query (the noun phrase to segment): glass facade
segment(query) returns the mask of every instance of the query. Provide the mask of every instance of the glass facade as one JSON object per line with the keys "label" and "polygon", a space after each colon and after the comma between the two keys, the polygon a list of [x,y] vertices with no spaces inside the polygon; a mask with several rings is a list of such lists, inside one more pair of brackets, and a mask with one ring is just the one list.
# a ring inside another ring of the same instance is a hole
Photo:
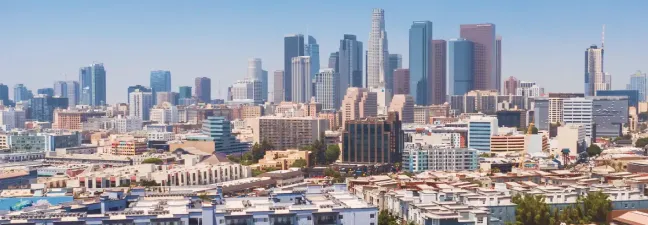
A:
{"label": "glass facade", "polygon": [[639,100],[640,96],[638,90],[600,90],[596,92],[596,96],[610,96],[627,97],[628,105],[631,106],[638,107]]}
{"label": "glass facade", "polygon": [[427,83],[428,75],[432,72],[431,67],[432,57],[432,22],[428,21],[415,21],[412,25],[409,31],[409,59],[410,81],[410,95],[413,96],[417,105],[428,105],[428,81]]}
{"label": "glass facade", "polygon": [[95,106],[100,106],[106,104],[106,73],[103,64],[92,64],[91,67],[91,100],[90,105]]}
{"label": "glass facade", "polygon": [[638,101],[642,102],[646,102],[647,80],[648,82],[647,77],[645,73],[641,73],[641,71],[637,71],[636,73],[630,76],[630,82],[627,87],[628,90],[637,90],[638,92]]}
{"label": "glass facade", "polygon": [[497,132],[497,123],[498,123],[496,118],[483,118],[478,120],[473,121],[469,121],[468,128],[468,147],[476,149],[481,152],[489,152],[491,146],[490,144],[491,136]]}
{"label": "glass facade", "polygon": [[472,42],[465,39],[454,39],[449,41],[448,46],[448,75],[449,73],[448,82],[448,93],[451,95],[462,95],[474,89],[474,80],[473,57],[474,46]]}
{"label": "glass facade", "polygon": [[171,90],[171,75],[170,71],[156,70],[158,71],[151,71],[150,76],[150,87],[153,94],[153,103],[157,105],[157,92],[170,92]]}
{"label": "glass facade", "polygon": [[346,89],[349,87],[362,87],[363,79],[363,59],[362,55],[363,51],[363,43],[357,40],[355,35],[345,34],[344,39],[340,40],[340,46],[339,46],[337,67],[340,68],[338,72],[340,76],[340,93],[346,93]]}
{"label": "glass facade", "polygon": [[188,86],[180,86],[179,89],[179,99],[187,98],[191,98],[192,96],[192,87]]}
{"label": "glass facade", "polygon": [[151,92],[151,89],[147,87],[140,85],[136,85],[134,86],[130,86],[129,85],[128,90],[127,97],[129,105],[130,103],[130,93],[135,92],[133,91],[139,90],[141,92]]}
{"label": "glass facade", "polygon": [[52,122],[53,118],[54,110],[58,108],[64,109],[68,108],[68,99],[66,98],[53,97],[48,95],[49,96],[36,97],[31,100],[31,119],[41,122]]}
{"label": "glass facade", "polygon": [[284,93],[285,101],[292,101],[292,58],[300,56],[304,56],[304,36],[300,34],[297,34],[284,37]]}

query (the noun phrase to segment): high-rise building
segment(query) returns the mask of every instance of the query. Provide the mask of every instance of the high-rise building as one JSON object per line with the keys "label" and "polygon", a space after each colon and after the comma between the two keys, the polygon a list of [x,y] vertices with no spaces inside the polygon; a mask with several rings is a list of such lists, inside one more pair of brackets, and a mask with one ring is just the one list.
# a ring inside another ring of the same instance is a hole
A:
{"label": "high-rise building", "polygon": [[262,70],[261,81],[261,96],[262,102],[264,102],[268,101],[268,91],[269,93],[268,86],[269,82],[268,75],[268,71],[266,70]]}
{"label": "high-rise building", "polygon": [[488,24],[464,24],[460,25],[460,37],[470,41],[474,44],[473,68],[474,74],[474,89],[479,90],[498,90],[497,80],[497,67],[496,69],[497,61],[496,30],[494,24],[486,23]]}
{"label": "high-rise building", "polygon": [[432,71],[431,76],[428,80],[430,90],[429,91],[429,104],[442,104],[446,102],[446,61],[447,57],[446,53],[447,49],[446,48],[447,44],[445,40],[433,40],[431,45],[432,49],[432,53],[433,57],[431,59]]}
{"label": "high-rise building", "polygon": [[205,103],[209,103],[211,100],[211,79],[206,77],[197,77],[195,80],[195,95],[198,101]]}
{"label": "high-rise building", "polygon": [[601,90],[597,91],[596,96],[601,96],[601,97],[605,96],[609,96],[626,97],[629,106],[634,106],[632,107],[638,108],[639,104],[639,92],[636,90]]}
{"label": "high-rise building", "polygon": [[375,92],[371,92],[365,88],[361,88],[351,87],[347,89],[347,90],[343,100],[340,109],[342,112],[342,123],[344,127],[345,121],[354,120],[358,120],[362,118],[370,117],[374,117],[378,115],[377,95]]}
{"label": "high-rise building", "polygon": [[153,98],[151,92],[144,92],[138,89],[137,88],[134,92],[130,93],[129,98],[129,115],[135,117],[139,118],[143,120],[149,120],[150,110],[153,106]]}
{"label": "high-rise building", "polygon": [[253,141],[259,143],[265,139],[273,145],[277,150],[292,149],[297,149],[312,144],[314,140],[318,140],[321,134],[328,129],[328,122],[326,119],[314,117],[290,117],[268,116],[262,116],[250,121],[250,126],[252,128],[254,136]]}
{"label": "high-rise building", "polygon": [[151,92],[151,89],[145,86],[141,85],[135,85],[133,86],[129,86],[127,90],[127,94],[128,104],[130,104],[130,95],[131,93],[136,91],[137,90],[141,92]]}
{"label": "high-rise building", "polygon": [[88,110],[84,111],[76,110],[55,110],[54,113],[52,127],[53,129],[72,130],[79,131],[83,130],[83,123],[87,122],[89,118],[100,117],[106,116],[106,112],[100,111]]}
{"label": "high-rise building", "polygon": [[449,74],[448,91],[449,95],[463,95],[475,89],[474,82],[475,77],[474,64],[474,43],[465,39],[451,39],[448,44],[448,55],[449,53],[448,62],[448,76]]}
{"label": "high-rise building", "polygon": [[603,55],[604,52],[603,48],[599,48],[595,45],[591,45],[585,52],[585,92],[586,96],[595,96],[597,90],[607,90],[606,87],[604,70],[603,65],[604,56]]}
{"label": "high-rise building", "polygon": [[292,58],[291,79],[292,79],[291,86],[291,90],[292,96],[291,98],[293,102],[302,103],[307,103],[310,99],[312,95],[312,79],[310,79],[310,74],[311,58],[308,56],[300,56]]}
{"label": "high-rise building", "polygon": [[8,104],[10,99],[9,98],[9,89],[7,85],[0,83],[0,101],[2,101],[3,105],[7,105]]}
{"label": "high-rise building", "polygon": [[339,71],[339,52],[334,52],[330,54],[328,64],[328,68],[334,69],[335,71]]}
{"label": "high-rise building", "polygon": [[202,133],[206,135],[213,139],[215,143],[215,152],[228,154],[235,153],[241,153],[246,151],[250,148],[248,144],[239,142],[236,138],[231,132],[231,123],[224,117],[210,116],[204,122],[203,120]]}
{"label": "high-rise building", "polygon": [[12,107],[7,107],[5,108],[0,110],[0,130],[7,131],[9,131],[15,128],[24,128],[25,126],[25,122],[27,117],[26,115],[26,111],[22,110],[19,110]]}
{"label": "high-rise building", "polygon": [[168,103],[172,105],[177,105],[179,99],[178,94],[177,92],[173,92],[167,91],[169,92],[157,92],[156,94],[157,104],[155,105],[163,105],[164,103]]}
{"label": "high-rise building", "polygon": [[52,122],[53,120],[54,111],[57,109],[64,109],[68,108],[68,99],[61,97],[55,97],[48,95],[40,95],[31,99],[31,119],[41,122]]}
{"label": "high-rise building", "polygon": [[409,95],[405,94],[398,94],[393,96],[389,109],[390,112],[397,112],[401,119],[402,123],[414,123],[414,102],[413,98]]}
{"label": "high-rise building", "polygon": [[394,95],[400,94],[404,94],[409,95],[410,93],[410,76],[409,69],[404,69],[400,68],[402,69],[396,69],[393,73],[393,85]]}
{"label": "high-rise building", "polygon": [[536,82],[519,81],[518,83],[518,87],[516,89],[516,95],[527,97],[538,97],[544,95],[544,88],[542,88],[535,83]]}
{"label": "high-rise building", "polygon": [[504,82],[504,87],[503,94],[506,95],[516,95],[517,93],[517,89],[520,84],[520,81],[516,78],[512,76],[511,76],[506,80]]}
{"label": "high-rise building", "polygon": [[29,91],[25,85],[21,84],[16,84],[14,87],[14,102],[18,103],[18,102],[31,100],[30,99],[34,96],[30,96],[30,95]]}
{"label": "high-rise building", "polygon": [[157,93],[160,92],[171,92],[171,75],[170,71],[158,70],[154,71],[150,71],[150,87],[152,91],[153,99],[153,104],[157,104],[158,103],[157,98]]}
{"label": "high-rise building", "polygon": [[248,59],[248,66],[247,77],[251,79],[254,79],[261,80],[262,76],[262,60],[258,58],[252,58]]}
{"label": "high-rise building", "polygon": [[64,97],[68,97],[67,94],[68,94],[67,87],[67,82],[63,81],[56,81],[54,84],[54,96]]}
{"label": "high-rise building", "polygon": [[37,89],[37,94],[39,95],[43,95],[54,96],[54,89],[52,88],[39,88],[41,89]]}
{"label": "high-rise building", "polygon": [[179,99],[192,98],[192,87],[190,86],[181,86],[180,85],[178,94]]}
{"label": "high-rise building", "polygon": [[261,80],[250,78],[240,80],[236,81],[230,88],[230,95],[231,99],[227,99],[231,102],[236,103],[263,104],[262,95],[262,85]]}
{"label": "high-rise building", "polygon": [[641,71],[638,71],[631,75],[630,76],[630,82],[627,86],[628,91],[629,90],[637,90],[639,94],[639,101],[644,103],[647,99],[647,93],[648,95],[647,89],[648,87],[647,82],[647,78],[646,73],[642,73]]}
{"label": "high-rise building", "polygon": [[498,125],[498,119],[495,117],[471,117],[468,122],[468,147],[476,149],[481,152],[490,152],[491,145],[490,144],[491,136],[497,135]]}
{"label": "high-rise building", "polygon": [[395,95],[394,86],[394,71],[397,69],[401,69],[402,67],[402,55],[400,54],[389,54],[389,59],[388,57],[389,62],[388,65],[389,67],[387,71],[388,77],[387,75],[386,82],[386,88],[391,90]]}
{"label": "high-rise building", "polygon": [[318,72],[319,74],[320,67],[319,46],[315,38],[309,35],[308,38],[308,42],[305,46],[304,53],[305,56],[310,56],[311,58],[311,68],[310,75],[312,81],[315,77]]}
{"label": "high-rise building", "polygon": [[429,101],[430,94],[429,94],[431,86],[428,80],[433,72],[432,68],[433,56],[432,51],[433,47],[432,40],[432,22],[428,21],[414,21],[409,31],[409,56],[410,84],[410,95],[414,98],[417,105],[429,105],[431,101]]}
{"label": "high-rise building", "polygon": [[277,70],[275,71],[274,72],[274,78],[273,76],[274,82],[274,91],[273,89],[274,97],[274,103],[278,104],[279,103],[285,100],[284,93],[285,93],[284,86],[285,82],[284,81],[284,71],[282,70]]}
{"label": "high-rise building", "polygon": [[79,104],[84,105],[91,105],[92,81],[92,67],[81,67],[79,70],[79,77],[80,93]]}
{"label": "high-rise building", "polygon": [[370,35],[368,43],[367,52],[366,70],[367,75],[365,88],[377,88],[385,85],[386,71],[388,68],[388,64],[387,59],[389,54],[388,49],[387,33],[385,29],[384,9],[375,8],[372,13],[372,23]]}
{"label": "high-rise building", "polygon": [[90,92],[91,100],[90,105],[95,106],[101,106],[106,104],[106,72],[103,64],[99,63],[99,64],[95,63],[90,66],[91,78],[91,85]]}
{"label": "high-rise building", "polygon": [[335,110],[339,108],[342,99],[341,96],[338,85],[340,85],[340,78],[339,73],[330,68],[320,70],[315,79],[315,95],[316,101],[322,105],[322,110]]}
{"label": "high-rise building", "polygon": [[284,95],[285,101],[292,101],[292,68],[293,66],[292,61],[294,57],[305,56],[304,47],[304,36],[301,34],[295,34],[293,35],[289,35],[284,37],[284,91]]}
{"label": "high-rise building", "polygon": [[500,90],[501,90],[501,58],[501,47],[502,37],[498,35],[497,34],[496,41],[496,77],[497,89]]}
{"label": "high-rise building", "polygon": [[338,72],[340,76],[340,82],[339,89],[340,93],[344,93],[348,87],[362,87],[363,73],[362,69],[363,67],[363,62],[362,58],[363,47],[362,42],[358,41],[357,40],[355,35],[345,34],[343,39],[340,42],[339,50],[338,55],[338,65],[339,71],[335,72]]}
{"label": "high-rise building", "polygon": [[571,98],[563,100],[563,120],[565,124],[574,124],[584,126],[586,135],[590,138],[594,138],[593,123],[593,100],[590,98]]}
{"label": "high-rise building", "polygon": [[394,112],[390,112],[386,119],[373,117],[349,121],[345,124],[342,142],[342,161],[346,163],[393,163],[401,161],[402,150],[404,146],[402,126],[398,114]]}
{"label": "high-rise building", "polygon": [[66,81],[65,90],[68,93],[64,96],[68,98],[68,106],[71,107],[75,107],[79,102],[81,96],[80,95],[80,86],[78,82],[76,81]]}

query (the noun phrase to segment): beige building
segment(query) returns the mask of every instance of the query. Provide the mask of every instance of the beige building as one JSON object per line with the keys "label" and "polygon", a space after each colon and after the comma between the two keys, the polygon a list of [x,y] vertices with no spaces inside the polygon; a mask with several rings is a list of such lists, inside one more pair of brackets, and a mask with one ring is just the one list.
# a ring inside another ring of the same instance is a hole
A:
{"label": "beige building", "polygon": [[77,131],[81,131],[83,128],[82,124],[88,120],[88,118],[97,117],[101,117],[106,115],[106,112],[87,110],[88,111],[72,110],[65,110],[59,109],[54,112],[52,128],[55,129],[61,129]]}
{"label": "beige building", "polygon": [[[578,147],[579,149],[578,143],[585,142],[586,134],[585,127],[581,125],[575,124],[568,124],[558,127],[557,132],[558,147],[557,150],[560,151],[566,148],[570,150],[570,156],[577,157]],[[559,153],[554,154],[560,154]]]}
{"label": "beige building", "polygon": [[256,118],[264,115],[264,110],[263,106],[249,105],[245,105],[240,107],[240,119],[244,120],[250,118]]}
{"label": "beige building", "polygon": [[111,154],[116,155],[139,155],[147,151],[147,143],[145,138],[135,138],[131,136],[116,136],[111,138],[110,144],[111,142],[110,150]]}
{"label": "beige building", "polygon": [[450,117],[450,104],[446,102],[447,103],[436,105],[432,105],[428,108],[430,108],[430,116],[433,117]]}
{"label": "beige building", "polygon": [[325,119],[314,117],[290,117],[268,116],[265,116],[254,119],[248,120],[248,125],[252,128],[254,135],[254,143],[260,143],[264,139],[270,142],[275,148],[279,150],[304,147],[311,144],[316,140],[328,129],[329,121]]}
{"label": "beige building", "polygon": [[521,134],[517,135],[505,135],[491,136],[491,153],[509,153],[513,152],[528,153],[545,152],[549,152],[549,146],[548,137],[538,134],[531,135],[531,134]]}
{"label": "beige building", "polygon": [[266,151],[264,158],[260,159],[256,165],[251,165],[252,168],[278,168],[283,170],[289,168],[297,160],[302,159],[306,161],[307,167],[309,166],[308,163],[309,161],[310,151],[302,151],[295,149],[291,149],[287,150],[282,150]]}
{"label": "beige building", "polygon": [[391,103],[389,107],[389,111],[393,111],[398,113],[401,119],[402,123],[414,123],[414,100],[411,95],[399,94],[393,96]]}
{"label": "beige building", "polygon": [[341,117],[341,113],[339,112],[331,111],[327,111],[325,112],[320,112],[318,115],[319,118],[322,118],[328,120],[329,124],[329,129],[332,130],[337,130],[341,125],[341,120],[340,122]]}
{"label": "beige building", "polygon": [[648,102],[639,102],[638,107],[638,113],[647,112],[648,112]]}
{"label": "beige building", "polygon": [[367,89],[363,88],[352,87],[347,89],[347,92],[343,99],[341,108],[342,116],[342,126],[344,126],[345,122],[351,120],[357,120],[362,118],[373,117],[377,115],[377,96],[375,92],[371,92]]}
{"label": "beige building", "polygon": [[3,133],[0,133],[0,150],[5,149],[9,149],[8,135]]}
{"label": "beige building", "polygon": [[431,121],[429,121],[430,117],[430,108],[426,106],[414,106],[413,111],[414,123],[419,124],[427,124]]}

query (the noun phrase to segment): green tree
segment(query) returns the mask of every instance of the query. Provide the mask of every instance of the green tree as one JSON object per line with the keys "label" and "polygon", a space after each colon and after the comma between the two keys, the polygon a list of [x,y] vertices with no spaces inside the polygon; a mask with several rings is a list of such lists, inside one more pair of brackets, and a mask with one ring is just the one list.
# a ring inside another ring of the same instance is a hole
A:
{"label": "green tree", "polygon": [[531,128],[531,134],[538,134],[538,128],[534,126]]}
{"label": "green tree", "polygon": [[160,184],[156,183],[158,182],[146,180],[141,180],[139,183],[140,185],[144,187],[148,187],[159,186]]}
{"label": "green tree", "polygon": [[378,225],[399,225],[398,219],[392,215],[387,211],[385,210],[383,210],[379,212],[378,219]]}
{"label": "green tree", "polygon": [[329,164],[334,163],[339,157],[340,153],[340,149],[338,145],[336,144],[332,144],[334,145],[328,145],[327,150],[326,148],[325,155],[326,163]]}
{"label": "green tree", "polygon": [[232,162],[237,163],[241,163],[241,161],[242,157],[237,156],[233,155],[227,155],[227,159],[231,161]]}
{"label": "green tree", "polygon": [[587,152],[590,157],[592,157],[598,155],[602,152],[602,150],[599,146],[595,144],[591,144],[587,149]]}
{"label": "green tree", "polygon": [[644,148],[647,144],[648,146],[648,138],[642,138],[638,139],[635,143],[635,147],[642,148]]}
{"label": "green tree", "polygon": [[161,159],[157,158],[148,158],[144,160],[143,159],[142,164],[154,164],[159,165],[163,164],[163,161]]}
{"label": "green tree", "polygon": [[198,198],[203,202],[211,202],[212,200],[212,198],[205,193],[202,193],[198,195]]}
{"label": "green tree", "polygon": [[515,225],[542,225],[551,224],[552,220],[551,212],[548,205],[545,202],[544,196],[536,195],[525,194],[523,195],[518,195],[514,196],[512,200],[516,205],[516,216]]}
{"label": "green tree", "polygon": [[292,167],[304,168],[308,165],[307,164],[306,160],[302,159],[298,159],[296,160],[295,160],[291,166]]}
{"label": "green tree", "polygon": [[586,222],[601,223],[605,223],[607,220],[607,218],[612,209],[612,205],[608,195],[600,191],[595,192],[589,192],[585,198],[581,198],[579,202],[582,202],[582,209],[583,213],[588,220],[590,220]]}

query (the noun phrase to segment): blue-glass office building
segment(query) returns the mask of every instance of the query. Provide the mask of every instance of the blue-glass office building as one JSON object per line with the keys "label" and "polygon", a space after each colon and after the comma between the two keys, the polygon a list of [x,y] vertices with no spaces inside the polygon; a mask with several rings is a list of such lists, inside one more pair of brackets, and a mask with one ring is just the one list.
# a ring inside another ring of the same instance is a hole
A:
{"label": "blue-glass office building", "polygon": [[448,91],[449,95],[462,95],[474,89],[474,71],[473,67],[474,55],[474,43],[465,39],[453,39],[448,42]]}
{"label": "blue-glass office building", "polygon": [[151,71],[150,76],[150,87],[152,91],[153,99],[153,103],[157,105],[157,92],[171,92],[171,75],[170,71],[158,70],[154,71]]}
{"label": "blue-glass office building", "polygon": [[421,105],[428,105],[429,88],[432,88],[428,84],[428,76],[432,71],[431,64],[433,55],[431,47],[432,43],[432,21],[414,21],[409,31],[409,59],[410,81],[410,95],[414,97],[416,104]]}
{"label": "blue-glass office building", "polygon": [[624,96],[628,98],[628,105],[631,106],[638,107],[639,97],[639,92],[636,90],[600,90],[596,92],[596,96],[617,96],[624,97]]}

